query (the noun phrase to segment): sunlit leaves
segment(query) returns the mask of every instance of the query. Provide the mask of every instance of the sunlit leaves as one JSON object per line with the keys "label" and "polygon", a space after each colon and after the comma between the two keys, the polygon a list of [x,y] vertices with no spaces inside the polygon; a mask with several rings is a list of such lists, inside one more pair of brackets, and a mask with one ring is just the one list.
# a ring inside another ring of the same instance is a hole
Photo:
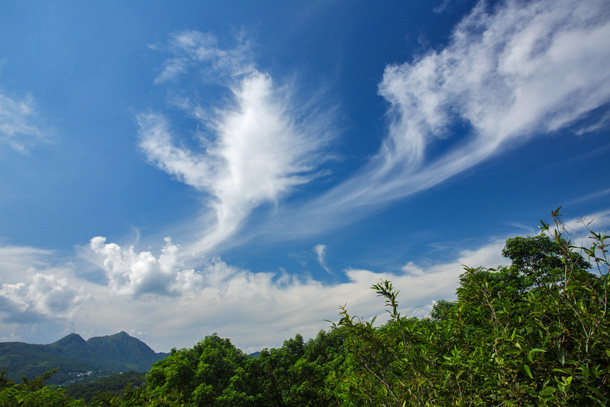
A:
{"label": "sunlit leaves", "polygon": [[431,319],[409,319],[399,316],[397,294],[389,281],[382,281],[372,287],[384,300],[392,319],[384,326],[376,328],[368,324],[356,324],[343,307],[339,324],[347,328],[346,343],[358,344],[349,348],[350,353],[359,352],[360,356],[352,360],[361,368],[362,393],[369,395],[376,405],[550,405],[606,405],[610,397],[610,352],[606,352],[610,344],[608,317],[608,278],[607,235],[590,231],[591,243],[586,247],[575,247],[562,222],[560,208],[552,213],[553,223],[542,223],[542,234],[534,237],[517,237],[509,239],[502,253],[512,261],[511,266],[489,269],[467,267],[461,277],[456,302],[439,301],[432,310]]}

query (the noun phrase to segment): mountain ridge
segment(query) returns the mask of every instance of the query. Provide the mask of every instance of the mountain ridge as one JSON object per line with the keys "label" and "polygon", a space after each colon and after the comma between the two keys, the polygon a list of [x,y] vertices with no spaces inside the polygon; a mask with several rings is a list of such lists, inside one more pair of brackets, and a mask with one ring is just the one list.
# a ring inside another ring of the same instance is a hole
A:
{"label": "mountain ridge", "polygon": [[52,384],[60,384],[72,381],[76,377],[102,372],[109,374],[131,371],[147,372],[155,361],[165,358],[169,353],[157,353],[142,341],[122,331],[113,335],[93,337],[85,341],[79,334],[72,333],[50,344],[45,345],[20,342],[6,342],[0,343],[0,368],[6,368],[6,377],[20,380],[23,375],[29,378],[41,375],[48,370],[59,368],[58,372],[48,382]]}

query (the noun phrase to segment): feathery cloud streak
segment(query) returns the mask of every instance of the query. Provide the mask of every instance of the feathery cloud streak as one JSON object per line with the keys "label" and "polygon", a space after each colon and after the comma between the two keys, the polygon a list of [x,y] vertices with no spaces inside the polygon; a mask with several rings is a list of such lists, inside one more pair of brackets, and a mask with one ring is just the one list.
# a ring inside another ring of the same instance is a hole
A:
{"label": "feathery cloud streak", "polygon": [[[387,66],[378,92],[390,103],[389,132],[377,154],[357,174],[318,199],[280,212],[263,231],[283,239],[317,233],[435,184],[536,135],[552,132],[571,124],[610,100],[610,51],[606,38],[610,38],[609,6],[601,0],[586,2],[541,0],[534,2],[509,1],[489,14],[484,3],[479,3],[455,29],[450,43],[442,51],[432,51],[410,63]],[[269,75],[258,71],[251,62],[245,46],[226,51],[219,48],[214,37],[196,32],[185,32],[172,37],[169,48],[176,56],[167,62],[157,81],[163,83],[175,80],[193,67],[207,66],[210,74],[228,88],[235,103],[214,110],[206,109],[186,99],[179,105],[208,129],[199,150],[185,147],[177,141],[166,118],[158,113],[139,114],[140,146],[148,159],[162,170],[211,197],[212,220],[202,238],[185,250],[171,246],[174,252],[206,252],[235,233],[255,207],[266,202],[275,202],[298,186],[310,182],[315,175],[314,163],[328,137],[316,121],[311,122],[290,103],[287,90],[275,88]],[[91,248],[100,255],[107,256],[104,266],[114,291],[138,295],[145,293],[172,294],[180,292],[176,282],[184,280],[181,267],[163,268],[161,258],[105,243],[101,237],[91,241]],[[201,273],[191,271],[188,286],[200,282]],[[323,257],[323,248],[319,247],[317,253]]]}
{"label": "feathery cloud streak", "polygon": [[[379,208],[395,200],[433,186],[491,157],[523,143],[529,138],[554,132],[572,124],[610,101],[610,25],[610,5],[606,1],[542,0],[533,2],[509,1],[490,13],[483,1],[455,27],[450,43],[441,51],[431,51],[410,63],[387,66],[378,93],[389,102],[389,132],[377,154],[353,177],[316,200],[290,211],[277,223],[294,222],[305,226],[287,228],[311,234]],[[314,215],[320,220],[314,225],[307,221]],[[282,226],[273,229],[273,233],[281,233]]]}
{"label": "feathery cloud streak", "polygon": [[[389,170],[405,164],[406,174],[425,172],[440,180],[508,147],[507,142],[557,130],[572,123],[586,113],[610,101],[610,72],[605,68],[610,61],[610,47],[606,39],[610,33],[609,8],[607,2],[596,0],[584,3],[571,0],[555,1],[544,0],[536,2],[509,1],[493,14],[487,14],[485,3],[481,3],[455,28],[450,45],[440,52],[431,52],[415,62],[388,66],[378,92],[391,104],[390,134],[378,158],[383,164],[374,176],[385,175]],[[460,147],[438,157],[425,157],[433,142],[457,136],[451,127],[463,120],[471,127],[470,136]]]}
{"label": "feathery cloud streak", "polygon": [[0,145],[4,144],[19,152],[27,152],[30,147],[41,142],[47,141],[48,138],[42,130],[34,124],[35,118],[35,113],[32,98],[28,96],[25,100],[19,101],[0,93]]}
{"label": "feathery cloud streak", "polygon": [[186,99],[180,105],[209,130],[202,138],[200,151],[195,151],[178,145],[165,117],[157,113],[139,114],[138,119],[140,130],[140,146],[149,161],[181,181],[211,196],[215,217],[204,237],[190,248],[197,252],[206,251],[236,232],[252,209],[266,202],[274,203],[296,187],[308,183],[316,176],[315,169],[323,160],[321,150],[329,138],[329,131],[322,123],[312,118],[311,114],[295,107],[290,98],[291,89],[275,87],[270,76],[254,68],[241,48],[227,51],[217,48],[214,37],[196,32],[186,32],[173,37],[171,43],[172,51],[180,56],[170,60],[157,80],[161,82],[169,81],[192,65],[209,64],[212,70],[223,72],[217,76],[220,82],[229,88],[234,103],[214,110],[213,115]]}
{"label": "feathery cloud streak", "polygon": [[321,267],[327,272],[331,274],[333,273],[330,270],[326,261],[326,245],[321,244],[317,244],[313,249],[317,256],[317,260]]}

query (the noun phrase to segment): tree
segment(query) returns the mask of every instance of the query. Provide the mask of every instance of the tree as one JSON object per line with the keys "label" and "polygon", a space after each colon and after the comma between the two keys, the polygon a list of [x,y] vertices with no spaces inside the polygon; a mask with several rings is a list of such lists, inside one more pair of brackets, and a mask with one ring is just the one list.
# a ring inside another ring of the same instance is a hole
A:
{"label": "tree", "polygon": [[46,385],[45,383],[51,376],[57,372],[57,369],[45,372],[42,376],[38,376],[31,380],[23,377],[23,383],[15,384],[13,380],[9,380],[5,378],[6,369],[2,369],[0,373],[0,405],[4,407],[15,407],[19,406],[28,407],[78,407],[85,406],[84,402],[78,400],[74,400],[66,396],[62,389]]}
{"label": "tree", "polygon": [[553,211],[553,227],[543,222],[541,236],[508,238],[503,254],[511,260],[511,266],[492,269],[466,267],[461,277],[456,302],[438,301],[429,319],[405,318],[398,311],[397,293],[389,281],[382,281],[372,287],[386,302],[391,319],[385,326],[374,327],[372,322],[358,321],[349,315],[346,308],[342,308],[339,324],[346,331],[347,360],[355,366],[344,389],[349,392],[348,405],[442,406],[447,405],[607,405],[610,400],[610,332],[608,321],[608,276],[607,235],[590,231],[590,244],[584,248],[574,245],[558,211]]}
{"label": "tree", "polygon": [[247,357],[243,352],[233,346],[229,339],[223,339],[214,334],[195,345],[192,349],[172,350],[170,356],[154,364],[147,377],[148,391],[160,399],[187,405],[215,405],[217,399],[232,383],[232,379],[245,365]]}

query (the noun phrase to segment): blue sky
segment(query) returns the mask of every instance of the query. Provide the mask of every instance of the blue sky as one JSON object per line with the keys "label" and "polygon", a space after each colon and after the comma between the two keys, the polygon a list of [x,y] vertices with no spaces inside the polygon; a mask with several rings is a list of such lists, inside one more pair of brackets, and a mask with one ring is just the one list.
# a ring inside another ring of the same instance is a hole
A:
{"label": "blue sky", "polygon": [[437,299],[452,299],[463,266],[496,266],[504,262],[500,254],[503,241],[514,234],[535,234],[538,221],[562,204],[570,222],[586,216],[600,230],[610,225],[610,183],[606,175],[610,146],[610,6],[602,0],[476,2],[463,0],[357,1],[96,2],[3,2],[0,11],[0,340],[49,343],[73,331],[87,337],[127,331],[160,351],[190,346],[215,331],[247,351],[278,345],[298,332],[310,337],[336,319],[341,304],[366,319],[383,312],[382,303],[368,287],[383,278],[391,279],[400,291],[405,313],[424,317]]}

